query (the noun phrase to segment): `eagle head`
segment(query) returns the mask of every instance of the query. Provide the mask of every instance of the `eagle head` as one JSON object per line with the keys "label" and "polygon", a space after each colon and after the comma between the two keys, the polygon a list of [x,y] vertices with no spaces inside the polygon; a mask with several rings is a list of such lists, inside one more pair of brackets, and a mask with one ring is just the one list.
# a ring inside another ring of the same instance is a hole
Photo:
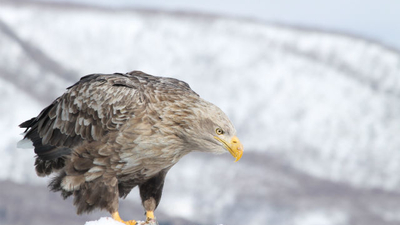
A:
{"label": "eagle head", "polygon": [[[202,100],[201,102],[197,102],[196,107],[191,108],[193,111],[187,119],[192,125],[185,130],[189,135],[189,142],[194,143],[193,150],[216,153],[217,154],[228,152],[236,159],[235,162],[241,158],[243,154],[243,146],[236,135],[236,130],[227,116],[221,109],[209,102]],[[193,115],[193,119],[189,117]]]}

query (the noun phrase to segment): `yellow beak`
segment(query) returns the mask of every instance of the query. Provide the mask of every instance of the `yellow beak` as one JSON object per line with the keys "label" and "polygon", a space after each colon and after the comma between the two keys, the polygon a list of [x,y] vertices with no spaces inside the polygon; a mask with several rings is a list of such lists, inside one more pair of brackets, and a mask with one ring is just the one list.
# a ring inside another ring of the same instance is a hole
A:
{"label": "yellow beak", "polygon": [[232,138],[229,144],[227,143],[223,140],[218,137],[215,136],[215,140],[216,139],[221,142],[222,142],[225,147],[231,154],[236,160],[234,161],[236,162],[242,157],[243,153],[243,146],[239,140],[236,136],[232,137]]}

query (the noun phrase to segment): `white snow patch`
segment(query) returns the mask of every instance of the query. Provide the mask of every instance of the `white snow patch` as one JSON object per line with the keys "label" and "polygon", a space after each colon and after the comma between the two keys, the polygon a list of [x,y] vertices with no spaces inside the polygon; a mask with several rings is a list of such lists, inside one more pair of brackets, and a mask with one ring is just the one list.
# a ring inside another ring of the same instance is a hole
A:
{"label": "white snow patch", "polygon": [[[110,217],[102,217],[98,220],[92,221],[88,221],[84,224],[87,225],[124,225],[124,223],[119,222]],[[145,223],[145,221],[135,221],[137,222],[136,225],[156,225],[156,224],[155,220],[154,222],[152,221]]]}
{"label": "white snow patch", "polygon": [[102,217],[98,220],[94,221],[89,221],[84,224],[86,225],[124,225],[124,224],[115,220],[110,217]]}

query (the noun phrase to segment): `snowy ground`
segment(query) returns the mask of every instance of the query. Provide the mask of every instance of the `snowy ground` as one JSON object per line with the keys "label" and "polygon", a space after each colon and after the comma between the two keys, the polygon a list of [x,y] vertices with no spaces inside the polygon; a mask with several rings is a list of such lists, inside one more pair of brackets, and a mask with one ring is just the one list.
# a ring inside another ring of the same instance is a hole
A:
{"label": "snowy ground", "polygon": [[[400,131],[400,54],[374,43],[342,35],[208,16],[199,16],[128,10],[114,11],[87,8],[2,2],[0,9],[0,91],[3,97],[0,106],[0,144],[0,180],[10,179],[19,182],[44,184],[47,180],[37,178],[32,168],[33,160],[32,151],[14,148],[20,138],[18,124],[34,116],[81,76],[96,72],[108,73],[141,70],[154,75],[169,76],[184,80],[205,99],[221,107],[231,118],[245,147],[245,153],[241,161],[232,165],[230,156],[188,156],[174,167],[167,178],[165,192],[159,210],[174,216],[179,215],[205,224],[234,222],[240,215],[229,214],[237,209],[251,219],[250,224],[272,222],[276,224],[313,224],[309,221],[327,221],[331,224],[349,224],[361,214],[376,215],[384,221],[398,221],[398,206],[388,207],[397,196],[400,185],[400,140],[397,136]],[[312,198],[315,192],[302,187],[327,188],[322,191],[327,199]],[[282,193],[298,201],[292,204],[272,200]],[[379,207],[362,203],[378,199]],[[362,201],[345,202],[357,195]],[[333,210],[326,205],[331,201],[336,204]],[[132,193],[130,198],[138,202],[137,194]],[[319,210],[311,206],[320,204],[324,209]],[[301,180],[313,181],[311,186]],[[339,197],[335,195],[337,189],[341,190]],[[362,205],[370,205],[370,208],[356,207]],[[299,196],[294,193],[303,190]]]}
{"label": "snowy ground", "polygon": [[103,217],[98,220],[94,221],[89,221],[84,224],[86,225],[123,225],[123,223],[116,221],[110,217]]}
{"label": "snowy ground", "polygon": [[[110,217],[103,217],[98,220],[94,221],[89,221],[84,224],[86,225],[124,225],[124,223],[119,222],[115,220]],[[155,223],[146,223],[143,221],[135,221],[138,223],[135,225],[158,225]]]}

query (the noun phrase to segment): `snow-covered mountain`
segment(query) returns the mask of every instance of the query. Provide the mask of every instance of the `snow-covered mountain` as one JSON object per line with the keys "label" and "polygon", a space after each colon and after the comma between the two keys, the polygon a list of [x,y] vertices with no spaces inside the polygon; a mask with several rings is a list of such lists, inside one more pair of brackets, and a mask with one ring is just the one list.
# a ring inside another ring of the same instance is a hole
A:
{"label": "snow-covered mountain", "polygon": [[208,15],[195,15],[188,13],[171,13],[150,11],[114,10],[76,6],[2,1],[0,6],[0,91],[2,98],[0,102],[0,179],[27,183],[44,184],[46,179],[37,178],[33,170],[33,153],[24,149],[16,149],[15,144],[20,138],[18,124],[36,115],[66,88],[84,75],[97,72],[106,73],[140,70],[155,75],[174,77],[185,81],[204,98],[221,107],[231,118],[245,147],[245,154],[240,162],[233,164],[230,156],[212,156],[201,154],[188,155],[170,171],[159,210],[172,216],[181,216],[203,224],[213,223],[236,224],[245,217],[247,224],[377,224],[400,224],[400,218],[400,154],[400,64],[400,54],[378,44],[345,35]]}

